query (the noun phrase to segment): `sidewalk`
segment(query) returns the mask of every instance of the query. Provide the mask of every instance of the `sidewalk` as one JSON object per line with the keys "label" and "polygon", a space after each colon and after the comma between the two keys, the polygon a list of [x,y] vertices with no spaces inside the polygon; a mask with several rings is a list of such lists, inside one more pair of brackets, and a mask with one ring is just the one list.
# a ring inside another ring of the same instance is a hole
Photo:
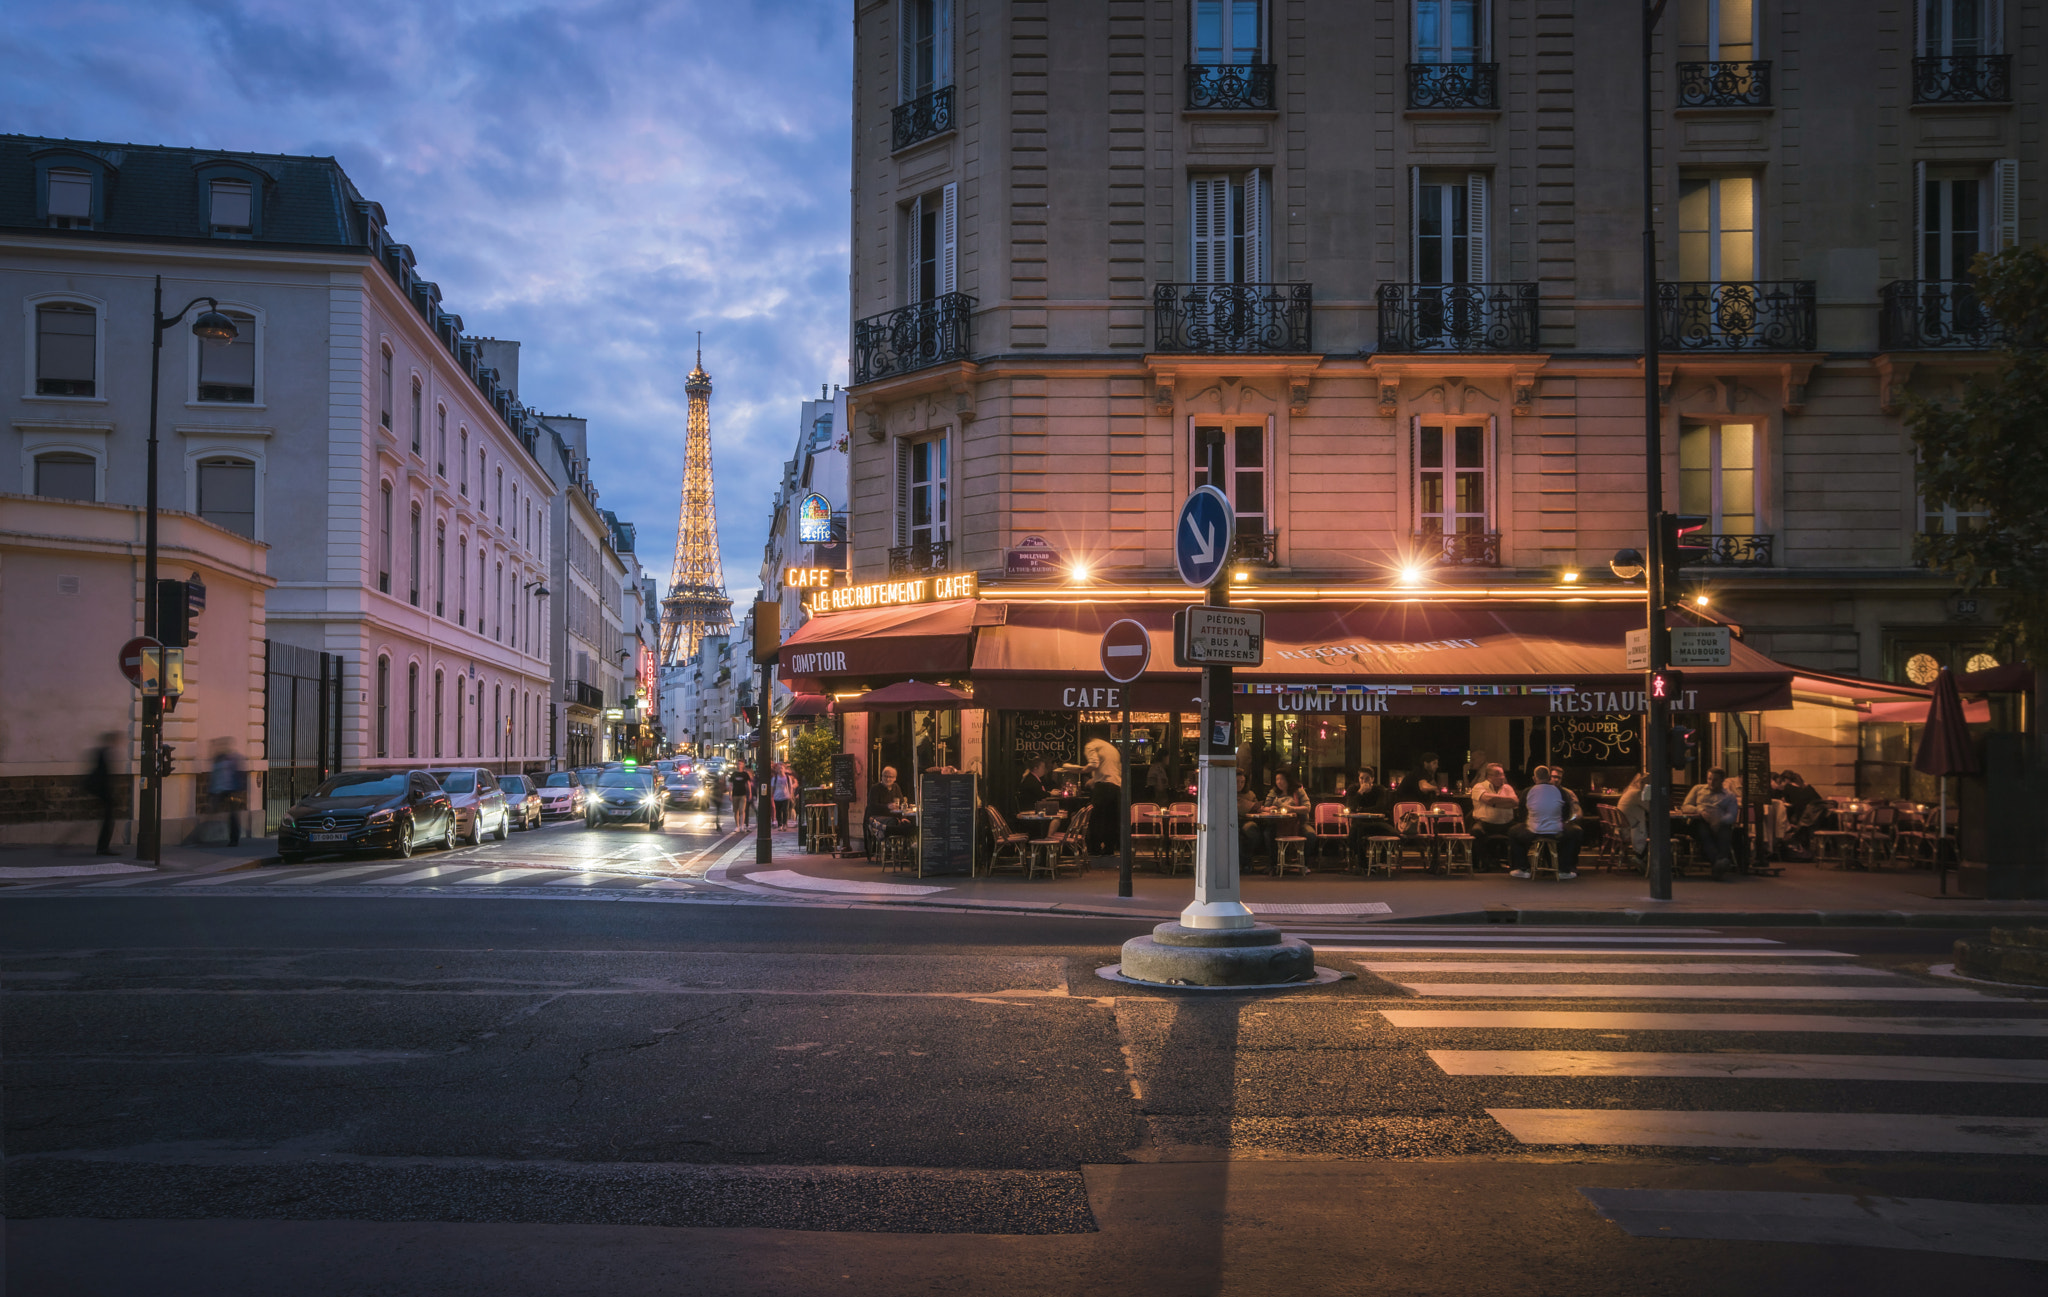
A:
{"label": "sidewalk", "polygon": [[[1673,901],[1652,902],[1640,874],[1583,867],[1574,882],[1535,882],[1496,873],[1454,878],[1414,873],[1396,879],[1364,878],[1338,870],[1276,879],[1262,875],[1244,878],[1243,899],[1255,913],[1299,925],[1306,916],[1339,921],[1595,924],[1984,926],[2024,916],[2048,917],[2048,901],[1988,901],[1957,896],[1953,873],[1948,897],[1941,897],[1934,873],[1914,870],[1846,871],[1791,862],[1780,877],[1744,876],[1719,884],[1702,877],[1675,879]],[[726,867],[723,882],[787,899],[1056,913],[1163,920],[1174,917],[1193,895],[1190,874],[1171,878],[1150,872],[1141,861],[1134,873],[1133,898],[1118,898],[1116,861],[1097,862],[1086,875],[1028,882],[1018,876],[921,878],[855,859],[797,854],[791,836],[776,835],[774,862],[758,866],[749,856]]]}
{"label": "sidewalk", "polygon": [[[0,847],[0,883],[101,875],[115,875],[155,872],[147,861],[135,860],[133,848],[121,848],[120,854],[105,856],[92,853],[89,846],[13,845]],[[220,842],[194,845],[165,845],[162,852],[163,872],[207,874],[254,868],[277,855],[273,838],[244,837],[236,848]]]}

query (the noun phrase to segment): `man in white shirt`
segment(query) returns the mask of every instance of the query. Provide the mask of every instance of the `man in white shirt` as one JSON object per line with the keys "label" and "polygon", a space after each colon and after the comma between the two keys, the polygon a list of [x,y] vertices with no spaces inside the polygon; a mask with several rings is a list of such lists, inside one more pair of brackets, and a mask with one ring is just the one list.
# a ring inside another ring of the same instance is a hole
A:
{"label": "man in white shirt", "polygon": [[1538,837],[1557,837],[1559,880],[1576,879],[1576,866],[1582,833],[1570,815],[1572,797],[1561,785],[1550,783],[1550,767],[1538,767],[1532,773],[1532,782],[1525,798],[1528,815],[1526,823],[1513,829],[1517,847],[1517,867],[1511,875],[1518,878],[1530,878],[1529,850]]}
{"label": "man in white shirt", "polygon": [[1098,736],[1087,741],[1083,752],[1090,792],[1091,808],[1088,827],[1088,843],[1091,854],[1098,856],[1108,855],[1120,847],[1122,762],[1115,745]]}
{"label": "man in white shirt", "polygon": [[1496,869],[1502,854],[1513,850],[1512,826],[1520,799],[1507,780],[1502,765],[1490,763],[1484,767],[1482,778],[1471,786],[1472,811],[1471,830],[1475,839],[1475,868],[1482,870]]}

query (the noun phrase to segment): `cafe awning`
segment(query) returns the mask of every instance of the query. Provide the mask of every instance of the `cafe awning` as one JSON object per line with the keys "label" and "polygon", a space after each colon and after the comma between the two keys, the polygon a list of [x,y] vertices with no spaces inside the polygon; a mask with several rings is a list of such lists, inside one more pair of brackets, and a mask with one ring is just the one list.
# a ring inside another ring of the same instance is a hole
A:
{"label": "cafe awning", "polygon": [[989,606],[970,599],[937,603],[895,606],[815,615],[782,644],[779,659],[781,679],[809,692],[829,692],[823,686],[833,682],[872,677],[923,677],[964,675],[972,666],[974,626]]}
{"label": "cafe awning", "polygon": [[782,714],[784,719],[807,719],[829,715],[832,709],[832,698],[823,694],[797,693]]}
{"label": "cafe awning", "polygon": [[938,685],[913,680],[889,685],[859,696],[840,700],[839,711],[847,713],[880,710],[945,710],[978,705],[978,700],[960,691]]}

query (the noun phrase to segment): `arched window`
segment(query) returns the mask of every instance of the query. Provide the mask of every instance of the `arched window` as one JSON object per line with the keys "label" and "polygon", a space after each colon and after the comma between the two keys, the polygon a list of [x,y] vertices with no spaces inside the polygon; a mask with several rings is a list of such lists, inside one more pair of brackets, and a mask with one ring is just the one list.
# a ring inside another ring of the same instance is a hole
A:
{"label": "arched window", "polygon": [[380,759],[389,755],[389,715],[390,661],[388,657],[380,655],[378,659],[376,685],[375,752]]}
{"label": "arched window", "polygon": [[197,466],[197,510],[202,518],[235,533],[254,538],[256,528],[256,467],[251,461],[232,457],[217,457],[200,460]]}
{"label": "arched window", "polygon": [[474,707],[475,715],[475,754],[477,759],[481,759],[484,754],[484,732],[485,718],[481,700],[481,685],[480,682]]}
{"label": "arched window", "polygon": [[419,378],[414,378],[411,384],[410,415],[410,449],[415,454],[420,454],[423,448],[422,431],[422,386]]}
{"label": "arched window", "polygon": [[236,327],[236,336],[227,343],[204,341],[197,344],[197,400],[201,402],[254,403],[257,398],[257,321],[245,312],[225,311]]}
{"label": "arched window", "polygon": [[389,480],[381,483],[380,518],[380,538],[378,560],[378,589],[385,594],[391,593],[393,488]]}
{"label": "arched window", "polygon": [[444,712],[444,671],[437,669],[434,676],[433,688],[432,735],[432,754],[435,759],[440,759],[443,755]]}
{"label": "arched window", "polygon": [[493,738],[492,751],[494,756],[503,756],[501,737],[503,729],[503,686],[494,686],[492,715],[493,729]]}
{"label": "arched window", "polygon": [[92,457],[81,453],[56,452],[38,455],[35,460],[34,494],[46,498],[94,501],[97,497],[97,464]]}
{"label": "arched window", "polygon": [[435,615],[445,617],[446,557],[446,534],[445,521],[437,521],[435,544]]}
{"label": "arched window", "polygon": [[97,313],[91,306],[66,302],[50,302],[37,306],[37,364],[36,395],[92,397],[96,395],[97,338]]}
{"label": "arched window", "polygon": [[381,348],[380,395],[380,421],[383,427],[389,430],[392,426],[393,382],[393,355],[388,345]]}
{"label": "arched window", "polygon": [[417,662],[409,664],[407,688],[407,719],[406,723],[407,753],[408,758],[418,758],[419,682],[420,670]]}
{"label": "arched window", "polygon": [[445,479],[448,447],[447,443],[446,412],[445,406],[437,405],[436,442],[435,450],[436,466],[436,474]]}
{"label": "arched window", "polygon": [[422,511],[418,502],[411,505],[409,521],[409,602],[416,607],[420,605],[421,596],[422,542]]}

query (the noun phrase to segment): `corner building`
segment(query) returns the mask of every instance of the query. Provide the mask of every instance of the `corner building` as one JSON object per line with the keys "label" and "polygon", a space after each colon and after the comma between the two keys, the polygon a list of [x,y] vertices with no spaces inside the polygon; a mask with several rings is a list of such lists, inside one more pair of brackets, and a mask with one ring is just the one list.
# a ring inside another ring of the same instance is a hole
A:
{"label": "corner building", "polygon": [[[1626,683],[1618,640],[1640,598],[1607,574],[1615,550],[1644,545],[1639,36],[1635,7],[1575,0],[1403,0],[879,0],[856,8],[851,377],[853,581],[970,569],[1008,607],[1171,598],[1173,512],[1191,487],[1214,479],[1235,501],[1245,600],[1487,611],[1532,602],[1600,614],[1598,673]],[[1994,655],[1990,618],[1912,560],[1915,533],[1969,523],[1920,506],[1899,397],[1942,392],[1987,363],[1992,338],[1965,280],[1974,253],[2041,237],[2041,5],[2029,2],[1672,0],[1655,44],[1654,123],[1664,507],[1709,516],[1714,559],[1687,574],[1753,651],[1827,706],[1771,699],[1773,759],[1838,792],[1854,790],[1859,719],[1882,693],[1834,677],[1912,684]],[[1085,586],[1004,578],[1030,538],[1091,574]],[[1534,737],[1486,727],[1426,742],[1539,761]],[[1366,764],[1392,765],[1416,745],[1351,740]],[[1717,729],[1718,757],[1761,732],[1755,716]],[[1871,793],[1910,782],[1897,761],[1863,771]],[[1401,652],[1409,668],[1374,680],[1430,679],[1426,652]],[[1416,621],[1396,646],[1455,638]],[[1371,642],[1346,621],[1328,643]]]}

